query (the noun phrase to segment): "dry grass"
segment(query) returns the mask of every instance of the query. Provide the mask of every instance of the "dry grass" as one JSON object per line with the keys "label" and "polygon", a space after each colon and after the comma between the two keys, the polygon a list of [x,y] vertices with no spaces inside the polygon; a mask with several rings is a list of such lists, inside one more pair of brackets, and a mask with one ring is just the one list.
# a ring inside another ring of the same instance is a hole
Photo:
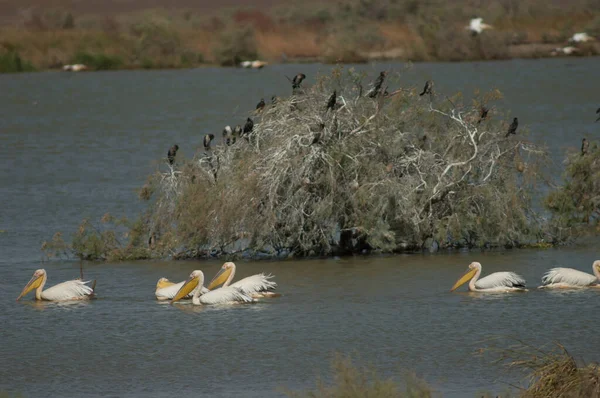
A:
{"label": "dry grass", "polygon": [[374,369],[366,367],[359,368],[355,366],[349,357],[337,355],[332,363],[333,380],[329,385],[322,380],[318,380],[316,389],[312,391],[298,392],[285,391],[287,396],[295,398],[313,397],[326,398],[432,398],[433,390],[422,380],[411,374],[406,374],[401,382],[391,378],[385,379],[380,377]]}
{"label": "dry grass", "polygon": [[524,398],[600,398],[600,366],[595,363],[580,365],[561,343],[556,343],[548,347],[537,348],[520,342],[515,346],[508,349],[501,350],[501,359],[508,368],[517,370],[527,375],[528,387],[521,392],[520,396]]}
{"label": "dry grass", "polygon": [[[474,1],[417,3],[410,1],[373,0],[367,1],[348,0],[336,5],[327,3],[301,4],[281,4],[277,9],[257,8],[224,9],[211,5],[212,12],[206,15],[198,5],[185,7],[186,1],[163,9],[153,9],[150,5],[141,11],[139,1],[128,4],[126,13],[115,3],[107,4],[102,12],[92,12],[92,3],[88,12],[78,11],[83,5],[58,6],[57,2],[24,10],[0,29],[1,43],[18,47],[23,60],[38,69],[54,68],[73,61],[77,53],[82,51],[121,59],[123,68],[160,67],[188,67],[205,63],[229,63],[239,55],[253,55],[271,62],[279,61],[284,53],[289,60],[318,59],[327,62],[362,62],[368,59],[391,57],[416,61],[454,61],[509,58],[514,56],[535,57],[550,55],[546,48],[521,45],[550,43],[560,46],[575,32],[587,30],[590,34],[600,34],[600,8],[584,0],[560,1],[527,0],[518,4],[498,0],[484,3]],[[481,15],[496,28],[475,39],[464,29],[472,15]],[[222,55],[232,49],[228,40],[235,30],[252,29],[255,38],[244,41],[245,48],[237,48],[234,54]],[[600,46],[589,46],[581,55],[597,54]],[[158,28],[140,34],[139,26]]]}

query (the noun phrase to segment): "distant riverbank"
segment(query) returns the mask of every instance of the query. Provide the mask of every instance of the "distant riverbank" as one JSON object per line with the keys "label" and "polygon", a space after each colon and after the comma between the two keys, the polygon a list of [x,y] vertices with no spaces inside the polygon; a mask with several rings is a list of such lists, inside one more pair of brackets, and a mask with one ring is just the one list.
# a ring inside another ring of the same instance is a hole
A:
{"label": "distant riverbank", "polygon": [[[600,10],[578,1],[570,2],[568,6],[550,7],[532,0],[523,3],[521,9],[503,9],[501,3],[490,2],[486,9],[477,9],[461,2],[443,5],[426,5],[410,6],[408,2],[373,1],[367,2],[346,1],[339,4],[314,4],[302,6],[283,5],[266,10],[243,8],[223,10],[209,15],[189,9],[147,10],[128,14],[78,15],[66,8],[54,9],[38,7],[22,13],[0,28],[0,72],[13,72],[58,69],[71,64],[84,64],[90,70],[190,68],[205,65],[238,66],[242,61],[259,59],[270,64],[308,62],[339,63],[357,63],[381,60],[419,61],[469,61],[560,56],[586,56],[600,54],[600,44],[594,39],[600,35]],[[469,21],[475,15],[481,17],[490,27],[478,33],[468,29]],[[574,34],[585,31],[592,39],[588,42],[575,43],[569,40]]]}

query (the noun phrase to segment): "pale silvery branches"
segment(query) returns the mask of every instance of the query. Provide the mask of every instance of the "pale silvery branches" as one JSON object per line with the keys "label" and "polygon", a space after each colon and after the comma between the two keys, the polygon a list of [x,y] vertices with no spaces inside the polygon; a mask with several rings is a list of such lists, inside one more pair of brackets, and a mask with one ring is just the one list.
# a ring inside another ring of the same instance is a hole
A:
{"label": "pale silvery branches", "polygon": [[[544,154],[521,136],[504,137],[505,127],[496,111],[496,119],[478,123],[478,110],[441,99],[431,102],[408,89],[396,90],[395,95],[373,99],[359,95],[361,85],[352,74],[346,77],[338,71],[334,79],[324,78],[314,86],[265,108],[254,120],[254,131],[231,146],[221,145],[165,176],[156,192],[158,197],[149,217],[162,217],[167,209],[173,219],[168,223],[160,223],[163,235],[170,235],[177,245],[194,254],[215,250],[220,254],[247,250],[306,255],[369,250],[391,251],[420,247],[433,238],[442,246],[505,245],[528,241],[535,230],[528,193],[524,186],[537,173],[536,159]],[[336,109],[330,110],[325,106],[334,88],[338,93]],[[518,150],[527,151],[526,167],[516,167],[517,162],[525,163]]]}

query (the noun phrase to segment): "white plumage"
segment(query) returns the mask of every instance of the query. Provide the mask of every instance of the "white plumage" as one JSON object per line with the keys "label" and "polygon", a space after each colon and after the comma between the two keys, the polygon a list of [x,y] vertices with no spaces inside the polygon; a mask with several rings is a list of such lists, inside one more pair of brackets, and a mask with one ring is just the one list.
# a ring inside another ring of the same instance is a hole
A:
{"label": "white plumage", "polygon": [[592,268],[594,275],[589,274],[572,268],[554,268],[550,270],[543,276],[542,281],[543,286],[540,288],[583,288],[598,285],[600,277],[600,261],[595,261],[592,266]]}
{"label": "white plumage", "polygon": [[250,303],[254,301],[251,297],[243,293],[239,288],[231,287],[223,287],[207,293],[204,293],[197,298],[195,294],[192,302],[196,305],[200,304],[205,305],[231,304],[234,303]]}
{"label": "white plumage", "polygon": [[63,282],[42,291],[41,296],[43,300],[52,301],[61,301],[93,295],[93,289],[87,285],[90,281],[85,282],[78,279]]}
{"label": "white plumage", "polygon": [[[174,298],[177,293],[181,288],[184,285],[185,281],[177,283],[170,282],[166,277],[159,279],[155,293],[156,298],[161,301],[166,300],[170,300]],[[183,298],[188,299],[192,299],[192,292]],[[204,293],[210,291],[204,287],[202,287]]]}
{"label": "white plumage", "polygon": [[250,303],[254,301],[251,297],[243,293],[240,289],[233,287],[224,287],[203,293],[204,276],[203,272],[199,270],[194,270],[171,302],[176,302],[193,292],[192,301],[193,305],[210,305],[225,304],[246,303]]}
{"label": "white plumage", "polygon": [[468,267],[464,275],[463,274],[450,290],[453,291],[465,283],[469,281],[469,290],[475,292],[501,292],[522,291],[526,290],[526,281],[519,275],[513,272],[499,272],[493,273],[483,278],[479,279],[483,268],[479,262],[472,262]]}
{"label": "white plumage", "polygon": [[471,31],[471,33],[476,34],[481,34],[483,30],[492,28],[492,26],[487,24],[483,23],[483,18],[473,18],[472,20],[471,18],[469,25],[465,28]]}
{"label": "white plumage", "polygon": [[36,300],[59,301],[76,300],[87,299],[93,296],[95,283],[95,281],[91,287],[87,285],[90,281],[84,282],[79,279],[67,281],[56,285],[45,290],[43,290],[47,280],[47,272],[43,269],[37,269],[34,273],[27,285],[26,285],[17,299],[18,300],[29,292],[35,289]]}
{"label": "white plumage", "polygon": [[524,288],[527,282],[519,275],[513,272],[497,272],[489,275],[476,281],[475,286],[479,289],[492,289],[497,288],[516,287],[520,287]]}
{"label": "white plumage", "polygon": [[232,262],[226,262],[212,279],[208,286],[208,290],[214,290],[220,286],[226,287],[231,285],[232,286],[241,289],[243,293],[255,298],[274,297],[279,295],[272,291],[278,286],[275,282],[270,280],[273,276],[262,273],[253,275],[242,279],[239,281],[231,284],[236,272],[236,265]]}
{"label": "white plumage", "polygon": [[242,279],[230,285],[230,287],[234,287],[240,289],[243,293],[251,296],[256,293],[261,293],[273,290],[278,286],[274,281],[269,280],[273,278],[273,275],[267,275],[263,273],[253,275]]}
{"label": "white plumage", "polygon": [[576,33],[568,40],[571,42],[578,43],[592,41],[596,39],[584,32],[579,32],[581,33]]}

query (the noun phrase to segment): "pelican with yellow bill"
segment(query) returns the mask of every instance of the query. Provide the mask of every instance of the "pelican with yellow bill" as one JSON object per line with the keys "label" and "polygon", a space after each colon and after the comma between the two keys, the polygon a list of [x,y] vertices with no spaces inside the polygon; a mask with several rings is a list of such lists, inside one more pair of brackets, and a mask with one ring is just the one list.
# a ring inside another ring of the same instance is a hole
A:
{"label": "pelican with yellow bill", "polygon": [[262,273],[253,275],[242,279],[232,284],[231,283],[235,275],[236,269],[235,263],[231,262],[225,262],[221,268],[209,284],[208,289],[212,291],[220,287],[234,287],[239,289],[245,294],[253,298],[276,297],[280,295],[272,291],[278,286],[275,282],[271,280],[273,276]]}
{"label": "pelican with yellow bill", "polygon": [[600,288],[600,260],[595,260],[592,265],[592,270],[593,274],[589,274],[572,268],[554,268],[550,270],[543,276],[542,281],[543,285],[539,288],[550,289],[569,289],[592,288]]}
{"label": "pelican with yellow bill", "polygon": [[255,301],[251,297],[243,293],[240,289],[233,287],[223,287],[203,294],[204,275],[201,270],[195,270],[190,275],[178,292],[172,299],[171,303],[174,303],[184,298],[190,294],[192,294],[192,304],[197,305],[213,305],[226,304],[251,303]]}
{"label": "pelican with yellow bill", "polygon": [[468,267],[464,275],[460,277],[450,290],[453,291],[469,281],[468,289],[473,292],[505,292],[526,291],[526,281],[519,275],[513,272],[499,272],[493,273],[483,278],[479,279],[483,268],[479,262],[472,262]]}
{"label": "pelican with yellow bill", "polygon": [[[168,279],[163,277],[158,280],[156,285],[155,294],[156,299],[160,301],[172,300],[184,284],[185,280],[178,283],[172,282]],[[184,299],[191,299],[193,295],[189,294],[188,296],[184,297]],[[203,293],[209,292],[207,288],[203,287]]]}
{"label": "pelican with yellow bill", "polygon": [[58,301],[83,300],[93,298],[96,281],[93,281],[91,286],[86,285],[91,281],[85,282],[79,279],[67,281],[56,285],[45,290],[43,290],[47,280],[47,272],[43,269],[37,269],[30,280],[17,298],[17,301],[34,289],[35,291],[35,300]]}

